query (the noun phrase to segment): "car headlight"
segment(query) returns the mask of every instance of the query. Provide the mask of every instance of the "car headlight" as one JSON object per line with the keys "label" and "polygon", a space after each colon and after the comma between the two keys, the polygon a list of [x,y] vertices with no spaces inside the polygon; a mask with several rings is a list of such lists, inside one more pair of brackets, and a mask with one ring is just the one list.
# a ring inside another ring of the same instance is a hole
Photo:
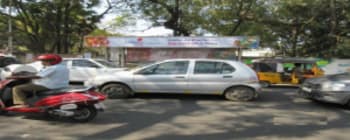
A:
{"label": "car headlight", "polygon": [[322,85],[322,89],[327,90],[331,90],[335,91],[344,90],[342,89],[346,88],[347,84],[343,83],[327,83]]}
{"label": "car headlight", "polygon": [[333,88],[345,88],[346,86],[346,84],[344,83],[334,83],[333,86]]}
{"label": "car headlight", "polygon": [[7,72],[11,70],[7,67],[6,66],[3,70]]}

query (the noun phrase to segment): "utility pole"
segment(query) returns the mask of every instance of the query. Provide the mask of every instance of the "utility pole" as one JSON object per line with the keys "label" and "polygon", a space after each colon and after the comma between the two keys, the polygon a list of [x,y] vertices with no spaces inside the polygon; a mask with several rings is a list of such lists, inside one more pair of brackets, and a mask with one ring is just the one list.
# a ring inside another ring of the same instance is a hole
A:
{"label": "utility pole", "polygon": [[13,46],[13,42],[12,29],[12,0],[10,0],[9,3],[9,12],[8,27],[8,35],[9,33],[8,42],[8,53],[12,55]]}

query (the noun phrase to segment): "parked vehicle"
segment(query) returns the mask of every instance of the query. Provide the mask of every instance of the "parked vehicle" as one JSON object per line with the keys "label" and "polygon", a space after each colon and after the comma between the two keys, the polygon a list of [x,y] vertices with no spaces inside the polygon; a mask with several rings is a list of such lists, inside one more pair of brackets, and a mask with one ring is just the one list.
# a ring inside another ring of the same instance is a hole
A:
{"label": "parked vehicle", "polygon": [[29,103],[29,107],[15,108],[13,107],[12,89],[14,86],[30,82],[30,79],[26,78],[29,75],[18,75],[10,77],[12,78],[0,81],[0,115],[9,112],[36,113],[43,113],[53,117],[67,117],[72,119],[77,122],[85,122],[89,121],[93,119],[97,116],[99,110],[104,110],[104,105],[100,102],[107,98],[102,94],[93,90],[95,88],[76,89],[59,89],[29,94],[28,95],[27,103]]}
{"label": "parked vehicle", "polygon": [[350,72],[346,72],[348,73],[344,73],[332,75],[323,76],[323,77],[307,79],[300,87],[298,93],[303,97],[316,100],[327,102],[340,104],[349,106],[350,108]]}
{"label": "parked vehicle", "polygon": [[324,75],[322,70],[318,67],[315,60],[296,58],[270,58],[266,59],[262,59],[256,60],[253,63],[253,68],[256,72],[258,76],[259,80],[263,87],[266,87],[273,84],[276,85],[297,85],[302,83],[304,79],[315,77],[319,77]]}
{"label": "parked vehicle", "polygon": [[205,59],[171,59],[158,62],[128,71],[123,71],[112,74],[99,75],[85,82],[85,86],[97,86],[101,92],[106,94],[110,98],[124,98],[132,96],[135,93],[172,93],[195,94],[207,94],[224,95],[224,97],[230,100],[247,101],[257,98],[260,87],[256,74],[250,67],[240,62],[227,60]]}
{"label": "parked vehicle", "polygon": [[105,73],[110,74],[114,73],[118,71],[126,70],[126,68],[122,68],[115,65],[103,59],[99,59],[81,58],[64,58],[63,63],[66,63],[70,73],[70,82],[77,82],[83,84],[83,82],[89,79],[89,78],[97,76],[99,74]]}
{"label": "parked vehicle", "polygon": [[7,65],[14,64],[18,64],[21,62],[14,57],[15,56],[7,55],[0,55],[0,68],[6,67]]}
{"label": "parked vehicle", "polygon": [[[90,78],[102,73],[113,73],[119,71],[127,69],[118,67],[107,61],[102,59],[98,59],[80,58],[64,58],[62,63],[67,65],[68,70],[69,68],[70,76],[70,83],[78,83],[83,84],[83,82]],[[13,64],[15,65],[10,65],[4,68],[3,72],[1,74],[1,78],[4,79],[9,76],[11,75],[11,73],[21,66],[24,66],[20,64]],[[25,64],[34,67],[37,71],[41,69],[42,67],[41,62],[37,61],[39,62],[34,62],[29,64]]]}
{"label": "parked vehicle", "polygon": [[20,64],[20,61],[15,58],[14,56],[8,55],[0,55],[0,72],[3,71],[4,68],[9,65],[14,64]]}
{"label": "parked vehicle", "polygon": [[325,75],[330,75],[342,73],[349,71],[350,71],[350,59],[331,59],[328,64],[321,68],[324,70]]}

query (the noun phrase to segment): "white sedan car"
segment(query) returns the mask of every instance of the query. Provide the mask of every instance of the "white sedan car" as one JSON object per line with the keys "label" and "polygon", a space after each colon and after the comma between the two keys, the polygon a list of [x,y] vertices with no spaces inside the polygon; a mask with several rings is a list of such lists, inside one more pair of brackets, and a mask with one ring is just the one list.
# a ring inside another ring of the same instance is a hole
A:
{"label": "white sedan car", "polygon": [[[73,83],[82,83],[92,77],[94,77],[99,74],[106,73],[113,73],[119,71],[125,70],[127,68],[122,68],[118,67],[107,61],[102,59],[77,58],[64,58],[62,64],[66,65],[69,70],[70,74],[70,82]],[[42,68],[42,66],[41,62],[37,61],[32,63],[23,65],[24,64],[15,64],[9,65],[6,67],[4,69],[1,73],[1,78],[5,78],[9,76],[14,72],[25,71],[33,72],[34,73],[38,71]]]}
{"label": "white sedan car", "polygon": [[173,93],[196,94],[207,94],[224,95],[224,97],[230,100],[247,101],[257,98],[259,92],[261,87],[256,74],[250,67],[240,62],[228,60],[208,59],[172,59],[151,64],[128,71],[123,71],[112,74],[99,75],[85,82],[85,86],[95,86],[99,88],[101,92],[105,93],[110,98],[123,98],[131,96],[135,93]]}
{"label": "white sedan car", "polygon": [[76,82],[81,83],[88,80],[88,79],[96,76],[100,74],[111,74],[120,71],[126,70],[126,68],[117,67],[117,66],[103,59],[99,59],[79,58],[64,58],[63,63],[65,63],[67,66],[69,70],[70,74],[70,82]]}

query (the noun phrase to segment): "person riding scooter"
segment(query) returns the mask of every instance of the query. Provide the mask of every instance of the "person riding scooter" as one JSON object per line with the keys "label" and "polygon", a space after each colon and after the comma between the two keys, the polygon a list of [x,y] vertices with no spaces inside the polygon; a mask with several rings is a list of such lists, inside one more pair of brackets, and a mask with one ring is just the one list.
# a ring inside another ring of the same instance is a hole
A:
{"label": "person riding scooter", "polygon": [[45,54],[37,57],[37,60],[41,61],[43,66],[44,66],[37,74],[33,76],[27,77],[25,78],[33,78],[32,82],[25,84],[14,86],[13,91],[13,102],[15,106],[13,107],[26,107],[26,98],[28,93],[32,93],[37,92],[51,90],[56,89],[65,88],[69,86],[69,72],[68,68],[64,65],[60,64],[62,60],[62,57],[56,54]]}

